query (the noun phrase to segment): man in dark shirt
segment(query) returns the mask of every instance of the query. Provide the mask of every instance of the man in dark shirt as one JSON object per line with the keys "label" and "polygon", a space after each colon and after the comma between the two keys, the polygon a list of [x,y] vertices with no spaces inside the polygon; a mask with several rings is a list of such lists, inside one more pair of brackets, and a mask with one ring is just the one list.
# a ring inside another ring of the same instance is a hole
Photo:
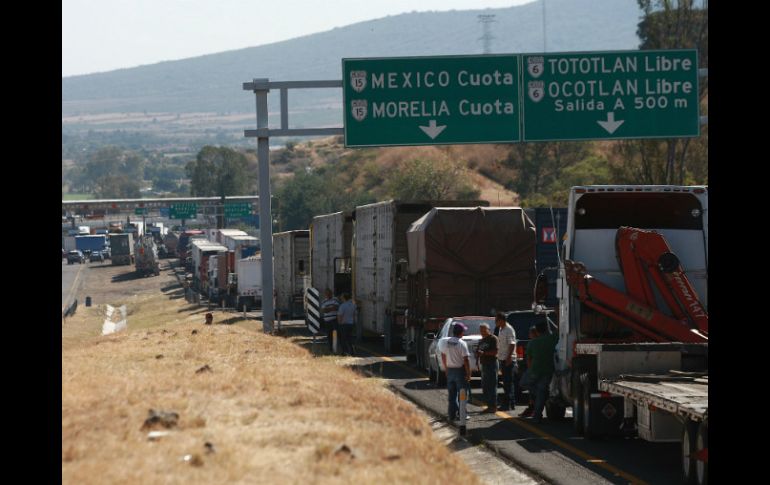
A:
{"label": "man in dark shirt", "polygon": [[548,324],[544,321],[539,321],[536,326],[539,336],[535,339],[529,342],[526,349],[528,362],[529,384],[530,393],[535,393],[535,402],[532,417],[535,422],[539,423],[542,419],[542,414],[548,394],[548,389],[554,370],[554,352],[559,336],[548,333]]}
{"label": "man in dark shirt", "polygon": [[480,323],[481,339],[476,353],[481,365],[483,396],[488,406],[481,412],[486,413],[495,413],[497,410],[497,386],[498,364],[497,356],[498,350],[498,340],[496,336],[490,332],[489,326],[485,323]]}

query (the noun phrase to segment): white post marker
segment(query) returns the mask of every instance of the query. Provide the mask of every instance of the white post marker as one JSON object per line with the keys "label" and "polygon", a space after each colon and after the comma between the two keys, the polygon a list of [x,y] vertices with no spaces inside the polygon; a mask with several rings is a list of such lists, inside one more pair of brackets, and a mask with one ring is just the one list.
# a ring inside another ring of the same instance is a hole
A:
{"label": "white post marker", "polygon": [[466,424],[467,406],[467,402],[468,398],[466,385],[464,384],[459,391],[459,419],[460,423],[459,428],[459,432],[461,436],[465,436],[466,432]]}
{"label": "white post marker", "polygon": [[320,291],[314,288],[310,287],[307,290],[307,301],[308,303],[307,316],[306,320],[308,328],[314,336],[320,331],[321,324],[320,303]]}

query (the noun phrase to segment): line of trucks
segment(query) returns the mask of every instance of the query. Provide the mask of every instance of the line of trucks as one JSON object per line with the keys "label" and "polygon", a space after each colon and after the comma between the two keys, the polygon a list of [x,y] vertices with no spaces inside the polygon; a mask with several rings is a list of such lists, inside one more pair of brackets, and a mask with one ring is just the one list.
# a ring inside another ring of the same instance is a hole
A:
{"label": "line of trucks", "polygon": [[356,207],[355,211],[316,216],[310,227],[311,287],[351,292],[359,308],[357,336],[375,335],[383,339],[387,352],[403,351],[418,367],[428,369],[425,349],[447,317],[529,310],[546,316],[559,340],[554,356],[556,367],[546,411],[549,418],[563,419],[567,407],[572,407],[575,432],[588,438],[633,434],[652,442],[680,442],[682,471],[685,483],[708,482],[708,189],[701,186],[573,186],[567,208],[527,210],[489,206],[484,201],[388,201]]}
{"label": "line of trucks", "polygon": [[[420,368],[428,369],[427,347],[447,317],[494,314],[498,311],[543,314],[559,338],[554,354],[556,368],[546,407],[547,417],[560,420],[571,406],[575,431],[585,437],[634,435],[653,442],[680,442],[682,472],[686,483],[708,482],[708,189],[704,186],[573,186],[567,208],[524,209],[516,207],[490,207],[487,201],[387,201],[359,206],[355,210],[315,216],[308,230],[274,233],[275,311],[294,318],[303,314],[303,295],[308,287],[351,293],[358,306],[357,339],[372,335],[383,340],[387,352],[402,352]],[[261,258],[256,240],[254,255],[246,257],[227,230],[181,234],[166,247],[188,260],[195,287],[215,301],[227,300],[228,305],[250,308],[261,305]]]}

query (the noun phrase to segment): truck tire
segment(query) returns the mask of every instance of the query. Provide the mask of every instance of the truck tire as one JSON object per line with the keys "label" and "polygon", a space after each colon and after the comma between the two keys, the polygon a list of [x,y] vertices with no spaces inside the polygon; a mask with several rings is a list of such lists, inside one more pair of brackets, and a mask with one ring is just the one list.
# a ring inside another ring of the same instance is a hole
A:
{"label": "truck tire", "polygon": [[565,415],[566,410],[565,406],[563,406],[549,399],[546,402],[545,408],[547,419],[554,421],[559,421],[563,419]]}
{"label": "truck tire", "polygon": [[582,385],[579,375],[575,374],[573,376],[572,390],[573,400],[573,427],[575,431],[579,436],[583,436],[583,420],[584,406]]}
{"label": "truck tire", "polygon": [[392,321],[388,319],[385,325],[384,342],[385,352],[389,354],[393,354],[397,352],[401,349],[401,337],[398,333],[394,332]]}
{"label": "truck tire", "polygon": [[596,438],[596,434],[595,429],[592,428],[590,421],[590,396],[593,387],[591,378],[589,373],[583,373],[581,376],[581,384],[583,399],[583,434],[586,439],[592,439]]}
{"label": "truck tire", "polygon": [[696,442],[698,426],[693,420],[687,420],[684,424],[682,433],[681,448],[682,476],[682,482],[687,485],[694,485],[696,482],[696,461],[691,455],[695,453],[696,449]]}
{"label": "truck tire", "polygon": [[[707,418],[698,426],[696,441],[696,450],[708,449],[708,422]],[[697,460],[695,468],[696,473],[695,474],[698,485],[708,485],[708,461]]]}

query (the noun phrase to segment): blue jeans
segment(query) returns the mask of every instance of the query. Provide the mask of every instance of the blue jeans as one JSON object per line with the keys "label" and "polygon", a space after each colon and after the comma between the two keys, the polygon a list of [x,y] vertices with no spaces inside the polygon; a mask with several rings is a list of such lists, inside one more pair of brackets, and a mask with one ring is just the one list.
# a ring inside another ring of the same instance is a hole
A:
{"label": "blue jeans", "polygon": [[512,409],[515,405],[515,397],[513,383],[513,374],[515,366],[513,359],[510,365],[506,365],[504,360],[499,360],[499,365],[502,372],[503,382],[503,397],[500,402],[504,406],[510,406]]}
{"label": "blue jeans", "polygon": [[481,363],[482,379],[482,386],[484,398],[488,406],[493,408],[497,408],[497,385],[498,365],[498,361],[496,359],[491,363]]}
{"label": "blue jeans", "polygon": [[465,386],[467,395],[469,395],[469,384],[465,378],[465,369],[462,367],[458,368],[447,368],[448,410],[448,416],[450,420],[452,420],[459,415],[459,391]]}
{"label": "blue jeans", "polygon": [[352,342],[352,336],[354,325],[352,324],[340,324],[338,327],[341,352],[344,354],[353,355],[354,352]]}
{"label": "blue jeans", "polygon": [[548,389],[551,379],[551,374],[542,376],[529,375],[529,385],[530,393],[534,395],[535,402],[532,416],[535,418],[542,418],[542,414],[548,395]]}
{"label": "blue jeans", "polygon": [[[327,337],[330,352],[333,352],[333,333],[336,329],[338,333],[338,340],[340,331],[339,333],[338,325],[336,321],[325,321],[326,330],[328,339]],[[339,341],[338,344],[339,346]]]}

